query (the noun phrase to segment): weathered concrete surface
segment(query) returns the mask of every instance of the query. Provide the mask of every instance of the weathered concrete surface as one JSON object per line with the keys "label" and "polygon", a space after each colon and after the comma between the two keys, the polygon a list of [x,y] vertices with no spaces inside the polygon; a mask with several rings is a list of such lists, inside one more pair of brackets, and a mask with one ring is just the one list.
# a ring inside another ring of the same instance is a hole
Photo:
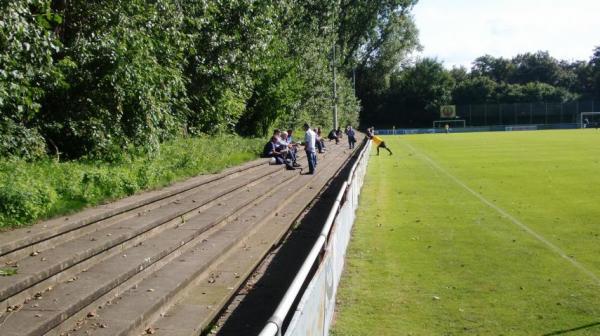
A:
{"label": "weathered concrete surface", "polygon": [[270,166],[261,161],[252,162],[219,174],[194,178],[166,189],[132,197],[115,203],[87,210],[79,214],[39,224],[28,231],[19,230],[0,237],[1,262],[18,263],[20,272],[14,276],[0,278],[0,299],[6,312],[0,318],[0,335],[40,335],[44,334],[119,335],[138,334],[149,328],[149,332],[173,335],[193,334],[207,326],[269,251],[288,231],[302,211],[344,164],[352,153],[341,145],[331,145],[328,152],[320,156],[316,175],[302,175],[297,171],[286,171],[280,166]]}

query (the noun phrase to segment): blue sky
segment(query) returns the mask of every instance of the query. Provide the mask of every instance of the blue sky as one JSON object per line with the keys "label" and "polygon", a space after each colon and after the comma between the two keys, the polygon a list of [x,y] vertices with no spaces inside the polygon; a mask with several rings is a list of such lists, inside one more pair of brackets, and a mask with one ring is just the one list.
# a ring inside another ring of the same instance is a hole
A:
{"label": "blue sky", "polygon": [[496,56],[511,57],[520,53],[547,50],[555,58],[569,60],[588,60],[592,54],[593,47],[600,46],[600,0],[442,0],[420,0],[414,8],[413,13],[419,32],[420,42],[424,49],[418,55],[438,58],[448,67],[463,65],[469,68],[474,59],[485,54]]}

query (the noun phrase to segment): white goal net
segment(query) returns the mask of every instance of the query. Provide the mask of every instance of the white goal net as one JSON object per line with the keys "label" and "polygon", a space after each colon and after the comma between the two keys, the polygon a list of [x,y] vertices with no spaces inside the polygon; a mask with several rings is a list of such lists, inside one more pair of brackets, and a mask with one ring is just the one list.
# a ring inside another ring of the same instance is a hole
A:
{"label": "white goal net", "polygon": [[592,128],[590,127],[598,128],[600,125],[600,112],[582,112],[579,116],[579,124],[580,128]]}

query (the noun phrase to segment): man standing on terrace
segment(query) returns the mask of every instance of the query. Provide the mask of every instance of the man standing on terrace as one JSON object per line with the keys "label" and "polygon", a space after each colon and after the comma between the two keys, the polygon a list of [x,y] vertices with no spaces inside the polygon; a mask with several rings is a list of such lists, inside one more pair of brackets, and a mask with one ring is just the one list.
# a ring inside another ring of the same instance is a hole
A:
{"label": "man standing on terrace", "polygon": [[316,137],[316,132],[312,131],[308,123],[304,123],[304,130],[306,131],[305,136],[305,150],[307,157],[308,162],[309,170],[308,174],[314,174],[315,172],[317,162],[316,155],[315,147]]}

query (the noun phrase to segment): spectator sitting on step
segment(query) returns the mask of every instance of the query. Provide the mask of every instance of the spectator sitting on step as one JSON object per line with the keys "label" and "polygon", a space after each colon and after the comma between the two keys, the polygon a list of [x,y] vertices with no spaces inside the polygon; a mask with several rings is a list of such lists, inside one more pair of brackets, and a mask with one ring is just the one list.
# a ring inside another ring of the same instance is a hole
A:
{"label": "spectator sitting on step", "polygon": [[321,136],[321,127],[314,129],[315,135],[316,133],[315,146],[319,153],[323,153],[325,149],[325,146],[324,141]]}
{"label": "spectator sitting on step", "polygon": [[286,169],[291,170],[295,169],[291,163],[284,157],[284,153],[280,150],[280,146],[279,141],[276,136],[272,136],[270,141],[264,146],[263,153],[263,157],[272,158],[273,164],[286,164]]}
{"label": "spectator sitting on step", "polygon": [[294,141],[294,137],[293,136],[294,130],[290,129],[287,130],[288,135],[287,140],[289,144],[294,145],[294,149],[296,150],[297,153],[297,147],[302,144],[299,142]]}
{"label": "spectator sitting on step", "polygon": [[333,129],[329,132],[328,137],[328,138],[331,142],[331,140],[335,140],[336,144],[340,143],[339,142],[339,139],[337,135],[337,133],[335,129]]}
{"label": "spectator sitting on step", "polygon": [[288,132],[283,131],[285,132],[281,132],[281,138],[279,142],[279,143],[281,147],[281,152],[284,153],[284,157],[285,159],[290,161],[293,167],[300,167],[300,166],[296,161],[297,145],[290,142],[289,139]]}
{"label": "spectator sitting on step", "polygon": [[288,129],[287,132],[288,136],[287,139],[290,144],[294,144],[298,145],[296,144],[298,143],[294,142],[293,133],[294,131],[292,129]]}
{"label": "spectator sitting on step", "polygon": [[322,136],[321,137],[321,133],[322,131],[320,127],[318,129],[317,127],[318,133],[318,137],[321,144],[322,149],[325,150],[326,148],[325,142]]}

